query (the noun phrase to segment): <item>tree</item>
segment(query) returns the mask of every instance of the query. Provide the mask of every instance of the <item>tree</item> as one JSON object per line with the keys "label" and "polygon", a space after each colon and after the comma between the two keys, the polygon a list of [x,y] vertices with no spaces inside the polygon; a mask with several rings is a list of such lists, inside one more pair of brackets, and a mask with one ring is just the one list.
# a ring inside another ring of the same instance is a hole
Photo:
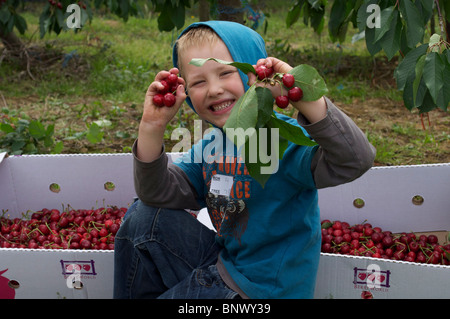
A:
{"label": "tree", "polygon": [[[353,40],[365,39],[367,49],[372,56],[383,51],[389,60],[399,53],[402,59],[395,71],[395,77],[399,91],[403,91],[403,98],[405,106],[410,110],[417,108],[421,114],[439,108],[446,111],[450,100],[450,59],[449,36],[447,28],[450,24],[450,1],[426,0],[334,0],[331,5],[328,21],[328,33],[333,42],[344,42],[349,26],[359,30]],[[326,10],[329,0],[298,0],[288,12],[286,20],[287,27],[292,27],[302,16],[305,25],[310,25],[319,35],[323,30]],[[434,15],[433,11],[437,11],[440,28],[440,34],[434,34],[428,39],[424,38],[426,26]]]}

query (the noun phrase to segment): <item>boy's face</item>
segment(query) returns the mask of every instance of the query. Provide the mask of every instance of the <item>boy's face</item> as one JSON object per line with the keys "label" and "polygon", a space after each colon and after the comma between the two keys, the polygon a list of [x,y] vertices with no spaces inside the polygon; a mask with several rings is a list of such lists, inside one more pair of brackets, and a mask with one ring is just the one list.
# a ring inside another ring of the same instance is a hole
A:
{"label": "boy's face", "polygon": [[183,67],[183,76],[187,86],[188,93],[194,108],[200,117],[205,120],[218,127],[223,127],[230,114],[237,100],[245,93],[243,84],[238,71],[235,67],[221,64],[214,61],[208,61],[203,66],[199,67],[189,64],[192,58],[202,58],[206,59],[211,57],[227,61],[232,61],[232,57],[223,41],[219,40],[214,46],[206,45],[189,48],[184,52],[180,61]]}

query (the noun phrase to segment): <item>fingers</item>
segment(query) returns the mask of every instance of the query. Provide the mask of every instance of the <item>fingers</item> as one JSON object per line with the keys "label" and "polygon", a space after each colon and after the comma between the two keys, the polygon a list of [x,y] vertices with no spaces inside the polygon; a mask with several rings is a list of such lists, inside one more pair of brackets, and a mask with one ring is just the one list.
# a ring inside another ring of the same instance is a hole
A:
{"label": "fingers", "polygon": [[256,66],[263,65],[269,68],[273,68],[275,73],[288,73],[292,68],[290,65],[283,61],[273,57],[267,57],[269,58],[259,59]]}

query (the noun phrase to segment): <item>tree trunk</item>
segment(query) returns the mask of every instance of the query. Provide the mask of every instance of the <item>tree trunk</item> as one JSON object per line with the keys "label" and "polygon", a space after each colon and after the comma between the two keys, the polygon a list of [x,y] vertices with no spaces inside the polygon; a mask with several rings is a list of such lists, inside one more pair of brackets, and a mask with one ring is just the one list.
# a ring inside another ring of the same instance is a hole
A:
{"label": "tree trunk", "polygon": [[210,9],[208,0],[199,0],[198,4],[199,14],[199,20],[202,21],[208,21],[209,19],[209,11]]}
{"label": "tree trunk", "polygon": [[24,46],[23,42],[18,38],[14,32],[11,32],[6,34],[3,29],[0,28],[0,39],[6,49],[11,50],[18,50],[23,48]]}
{"label": "tree trunk", "polygon": [[237,22],[243,24],[244,20],[243,21],[243,16],[242,5],[240,0],[217,0],[217,7],[219,14],[218,19],[220,20],[231,21]]}

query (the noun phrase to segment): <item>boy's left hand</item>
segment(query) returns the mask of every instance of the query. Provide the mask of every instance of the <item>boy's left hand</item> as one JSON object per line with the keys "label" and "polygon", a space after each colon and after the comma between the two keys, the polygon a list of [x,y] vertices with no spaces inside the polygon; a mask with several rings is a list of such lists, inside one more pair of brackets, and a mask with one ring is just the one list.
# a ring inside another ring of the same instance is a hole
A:
{"label": "boy's left hand", "polygon": [[[316,101],[305,101],[291,102],[291,105],[301,113],[308,119],[310,123],[314,123],[323,119],[326,115],[327,108],[325,100],[322,96],[321,98]],[[268,68],[272,67],[275,73],[287,73],[294,68],[285,62],[273,57],[269,57],[267,58],[258,60],[256,66],[254,64],[255,70],[258,66],[263,65]],[[287,95],[287,91],[285,87],[279,83],[275,83],[275,86],[268,83],[257,83],[256,85],[267,88],[271,91],[274,98],[281,95]],[[257,80],[257,76],[252,73],[248,73],[248,85],[250,86],[254,84]]]}
{"label": "boy's left hand", "polygon": [[[273,68],[274,73],[287,73],[293,68],[285,62],[273,57],[269,57],[267,58],[258,60],[256,65],[254,65],[255,70],[259,66],[263,65],[268,68]],[[287,95],[287,91],[284,87],[277,83],[274,85],[267,83],[259,83],[256,85],[267,88],[271,91],[274,98],[281,95]],[[251,87],[257,80],[257,76],[252,73],[248,74],[249,79],[248,83]]]}

